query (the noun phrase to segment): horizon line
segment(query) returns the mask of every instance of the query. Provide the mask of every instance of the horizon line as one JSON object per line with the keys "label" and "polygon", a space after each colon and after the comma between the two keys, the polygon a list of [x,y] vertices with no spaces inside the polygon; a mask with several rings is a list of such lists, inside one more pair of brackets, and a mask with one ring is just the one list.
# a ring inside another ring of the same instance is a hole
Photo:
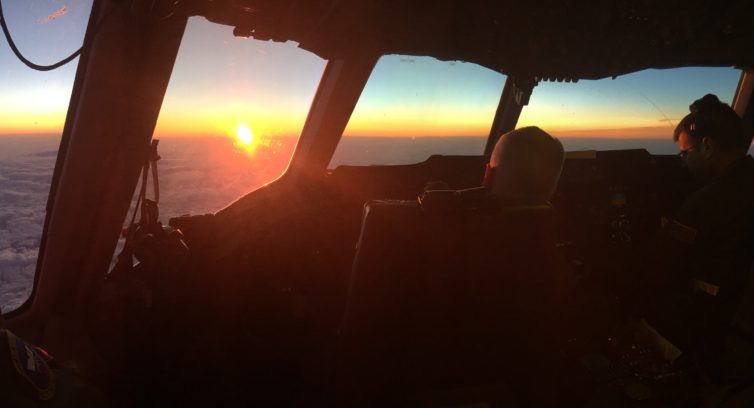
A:
{"label": "horizon line", "polygon": [[[595,130],[589,130],[582,133],[578,131],[565,131],[565,135],[558,131],[548,132],[555,137],[565,139],[577,138],[592,139],[641,139],[652,140],[673,139],[666,135],[634,135],[616,136],[608,134],[600,134],[600,132]],[[446,138],[488,138],[488,135],[465,135],[461,134],[451,135],[384,135],[362,134],[344,134],[341,138],[374,138],[397,139]],[[186,134],[169,134],[153,135],[152,139],[181,139],[204,138],[221,138],[234,139],[233,137],[226,135],[214,133],[188,133]],[[52,132],[32,132],[28,133],[20,132],[16,133],[4,132],[0,132],[0,137],[62,137],[62,133]],[[263,139],[297,139],[301,136],[295,135],[277,135],[273,136],[262,136]]]}

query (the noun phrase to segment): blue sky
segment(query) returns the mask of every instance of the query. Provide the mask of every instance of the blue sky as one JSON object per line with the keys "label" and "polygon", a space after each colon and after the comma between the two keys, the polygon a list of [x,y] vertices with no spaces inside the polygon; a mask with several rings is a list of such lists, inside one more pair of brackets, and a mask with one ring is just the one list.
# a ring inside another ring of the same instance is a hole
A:
{"label": "blue sky", "polygon": [[[326,62],[292,43],[276,43],[234,38],[231,27],[215,25],[201,18],[192,18],[189,23],[169,86],[156,132],[159,136],[230,133],[241,123],[260,134],[295,136],[301,128]],[[450,135],[483,135],[489,128],[505,77],[499,73],[468,63],[438,61],[427,57],[385,56],[376,66],[346,131],[346,135],[395,136]],[[622,128],[631,136],[662,136],[686,113],[691,102],[709,92],[718,94],[722,100],[730,102],[740,73],[732,68],[685,68],[670,70],[652,70],[626,75],[615,80],[581,81],[577,84],[543,83],[536,87],[529,106],[525,108],[520,121],[520,125],[538,125],[556,134],[571,135],[618,130],[609,135],[619,136]],[[24,66],[13,56],[4,40],[0,41],[0,133],[56,133],[62,128],[77,61],[52,72],[36,72]],[[67,56],[81,45],[92,0],[5,0],[3,4],[9,27],[21,51],[37,64],[50,64]]]}
{"label": "blue sky", "polygon": [[[78,59],[58,69],[47,72],[40,72],[30,69],[21,63],[12,53],[6,41],[3,37],[0,42],[0,134],[23,129],[24,133],[35,132],[49,132],[56,129],[62,129],[62,120],[70,98],[70,93]],[[18,47],[26,58],[37,64],[44,65],[54,63],[68,56],[81,46],[91,7],[91,0],[56,1],[18,0],[4,0],[3,11],[10,31]],[[52,20],[47,17],[59,10],[67,10],[66,14]]]}

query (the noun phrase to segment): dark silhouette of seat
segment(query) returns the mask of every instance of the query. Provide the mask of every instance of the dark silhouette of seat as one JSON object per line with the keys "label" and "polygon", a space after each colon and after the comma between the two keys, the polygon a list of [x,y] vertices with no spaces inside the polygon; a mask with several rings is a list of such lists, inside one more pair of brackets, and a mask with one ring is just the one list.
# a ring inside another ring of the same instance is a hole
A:
{"label": "dark silhouette of seat", "polygon": [[548,203],[512,203],[500,206],[481,189],[427,192],[420,201],[371,201],[365,205],[361,233],[352,272],[344,317],[340,332],[336,379],[339,395],[353,403],[404,400],[425,392],[458,389],[502,382],[521,388],[545,366],[563,331],[560,316],[569,287],[567,268],[556,247],[554,211]]}

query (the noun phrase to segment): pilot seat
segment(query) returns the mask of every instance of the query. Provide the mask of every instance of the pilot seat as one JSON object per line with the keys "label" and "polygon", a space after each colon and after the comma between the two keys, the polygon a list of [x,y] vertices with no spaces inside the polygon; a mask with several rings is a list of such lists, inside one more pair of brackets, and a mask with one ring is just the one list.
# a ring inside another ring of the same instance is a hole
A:
{"label": "pilot seat", "polygon": [[568,298],[573,295],[570,269],[557,248],[555,213],[549,202],[512,202],[501,205],[483,188],[457,191],[427,191],[416,201],[369,201],[364,208],[361,232],[354,261],[344,317],[339,334],[339,347],[335,374],[338,394],[346,405],[419,405],[484,403],[488,406],[510,406],[515,400],[528,402],[546,397],[534,390],[535,384],[557,375],[557,350],[568,335],[567,311],[572,303]]}

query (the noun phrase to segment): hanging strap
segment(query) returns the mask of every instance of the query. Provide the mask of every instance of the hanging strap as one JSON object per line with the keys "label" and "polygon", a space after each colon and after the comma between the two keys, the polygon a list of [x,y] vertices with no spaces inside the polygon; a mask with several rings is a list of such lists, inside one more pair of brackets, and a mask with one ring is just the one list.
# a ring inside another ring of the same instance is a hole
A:
{"label": "hanging strap", "polygon": [[[140,189],[132,216],[128,227],[124,231],[126,242],[121,252],[118,256],[118,262],[113,270],[126,270],[132,268],[132,259],[133,251],[131,247],[131,243],[136,229],[136,219],[137,213],[141,212],[139,224],[143,226],[149,225],[157,221],[159,217],[158,205],[159,199],[159,185],[157,169],[157,161],[160,157],[157,151],[159,140],[155,139],[151,141],[147,157],[142,167],[142,176]],[[154,196],[154,200],[150,200],[146,198],[148,176],[150,168],[152,169],[152,175]]]}
{"label": "hanging strap", "polygon": [[150,148],[150,157],[149,159],[152,172],[152,176],[154,197],[154,202],[159,204],[160,196],[158,173],[157,162],[160,158],[157,148],[159,142],[160,141],[156,139],[152,141]]}
{"label": "hanging strap", "polygon": [[[158,207],[159,199],[159,184],[157,168],[157,162],[160,158],[157,149],[159,140],[153,139],[151,143],[148,155],[142,169],[142,180],[139,198],[137,201],[137,207],[141,212],[140,224],[144,226],[153,224],[158,221],[159,215]],[[147,184],[150,167],[152,171],[152,182],[153,186],[154,200],[150,200],[146,198]]]}

